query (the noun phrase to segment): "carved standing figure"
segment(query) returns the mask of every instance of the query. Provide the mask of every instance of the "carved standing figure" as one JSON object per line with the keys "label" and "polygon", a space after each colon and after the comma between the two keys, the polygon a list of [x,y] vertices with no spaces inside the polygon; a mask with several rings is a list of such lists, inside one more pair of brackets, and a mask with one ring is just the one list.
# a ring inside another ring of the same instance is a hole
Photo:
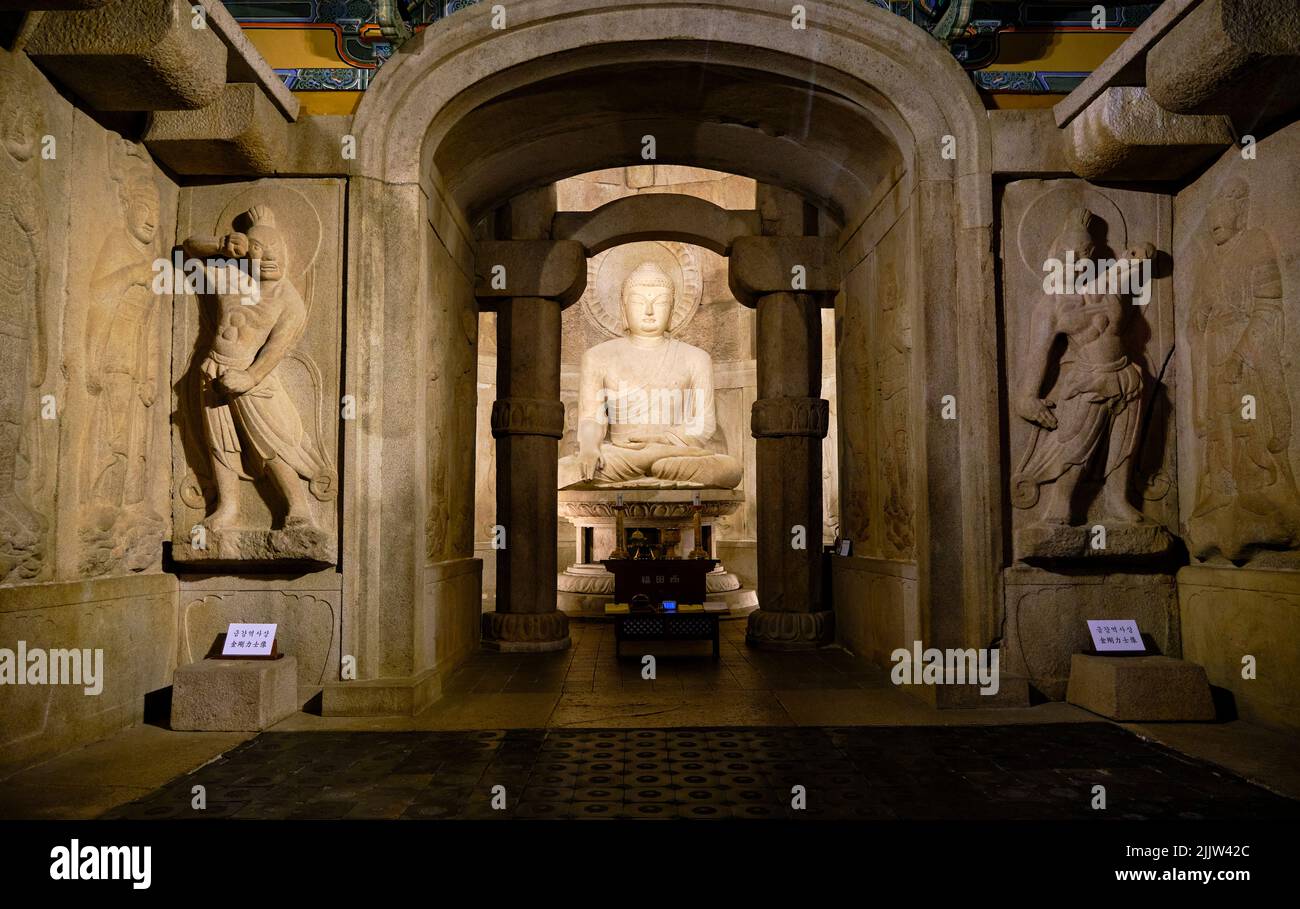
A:
{"label": "carved standing figure", "polygon": [[882,473],[885,486],[883,507],[886,536],[893,547],[903,553],[910,553],[913,545],[913,510],[910,486],[909,455],[909,394],[912,339],[909,305],[899,291],[897,280],[891,267],[883,273],[881,297],[881,346],[878,362],[878,387],[881,404]]}
{"label": "carved standing figure", "polygon": [[[0,93],[0,583],[14,576],[20,580],[35,578],[44,567],[44,540],[47,521],[26,502],[19,484],[19,464],[26,428],[32,424],[33,392],[43,384],[46,374],[46,340],[44,301],[47,248],[44,199],[34,159],[43,122],[43,111],[23,87],[16,86]],[[36,439],[29,439],[34,455]]]}
{"label": "carved standing figure", "polygon": [[873,452],[872,415],[873,401],[870,393],[868,362],[859,352],[869,349],[870,340],[866,328],[865,314],[856,310],[836,313],[837,349],[837,405],[843,409],[838,464],[839,475],[843,486],[841,526],[840,535],[862,546],[868,541],[871,530],[871,490],[868,467]]}
{"label": "carved standing figure", "polygon": [[[1249,187],[1243,179],[1232,179],[1221,190],[1208,209],[1211,243],[1198,263],[1192,324],[1196,332],[1192,349],[1194,430],[1205,446],[1189,528],[1196,554],[1207,554],[1216,547],[1234,559],[1252,544],[1272,546],[1300,543],[1300,500],[1290,462],[1292,414],[1283,354],[1286,349],[1282,274],[1273,241],[1261,228],[1248,228]],[[1256,414],[1242,413],[1248,400],[1254,400]]]}
{"label": "carved standing figure", "polygon": [[[245,466],[268,475],[287,503],[285,527],[315,527],[303,479],[316,486],[333,489],[332,468],[313,446],[296,407],[277,374],[277,368],[305,331],[307,310],[301,295],[288,278],[288,247],[269,207],[257,206],[235,219],[236,231],[220,238],[192,237],[184,242],[185,255],[200,258],[218,257],[256,264],[257,295],[250,297],[238,292],[207,294],[210,305],[204,307],[205,335],[212,340],[198,368],[199,404],[212,474],[216,487],[216,506],[203,522],[211,530],[240,529],[239,496],[240,478],[252,478]],[[207,265],[208,281],[217,283],[216,266]]]}
{"label": "carved standing figure", "polygon": [[147,500],[146,470],[151,448],[151,413],[159,394],[158,302],[153,286],[161,201],[149,161],[141,148],[123,139],[110,143],[111,173],[126,230],[110,232],[101,246],[92,280],[86,330],[86,387],[93,400],[85,454],[81,494],[87,524],[81,536],[87,548],[83,567],[92,575],[114,569],[123,559],[131,570],[145,570],[160,554],[166,525]]}
{"label": "carved standing figure", "polygon": [[[1013,502],[1019,508],[1030,508],[1038,501],[1040,486],[1052,485],[1052,492],[1041,520],[1047,524],[1070,524],[1073,495],[1090,465],[1099,462],[1103,481],[1099,517],[1119,523],[1142,523],[1143,515],[1127,499],[1130,472],[1138,437],[1143,379],[1141,368],[1126,355],[1124,343],[1125,300],[1120,294],[1106,291],[1117,286],[1132,286],[1122,281],[1123,271],[1155,253],[1149,246],[1128,251],[1110,274],[1110,283],[1102,276],[1095,287],[1073,288],[1082,292],[1044,294],[1034,309],[1028,345],[1028,361],[1012,406],[1019,417],[1035,426],[1021,463],[1012,478]],[[1097,219],[1089,210],[1079,208],[1072,210],[1055,243],[1052,255],[1062,262],[1072,250],[1075,261],[1092,260],[1097,249],[1093,234]],[[1059,361],[1059,376],[1045,397],[1039,394],[1048,377],[1053,346],[1061,335],[1067,342]]]}

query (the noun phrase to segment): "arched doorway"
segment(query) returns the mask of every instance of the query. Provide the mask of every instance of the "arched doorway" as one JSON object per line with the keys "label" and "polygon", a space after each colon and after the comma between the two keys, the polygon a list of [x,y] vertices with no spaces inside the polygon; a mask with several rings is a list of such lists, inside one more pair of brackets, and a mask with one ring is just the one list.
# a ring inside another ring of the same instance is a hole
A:
{"label": "arched doorway", "polygon": [[[985,644],[997,629],[1001,518],[996,487],[999,458],[989,137],[985,112],[959,66],[924,32],[890,14],[852,2],[808,3],[804,29],[781,6],[715,2],[678,7],[602,1],[584,6],[539,0],[511,5],[506,29],[492,29],[488,12],[467,11],[412,40],[380,73],[356,114],[358,168],[349,191],[349,325],[372,342],[349,354],[348,374],[376,389],[384,403],[344,437],[352,493],[344,538],[410,557],[369,561],[345,579],[344,643],[387,676],[413,675],[472,646],[477,602],[466,496],[473,496],[474,223],[515,196],[571,174],[640,161],[651,136],[656,161],[717,168],[788,190],[818,213],[799,235],[832,237],[842,286],[841,369],[891,356],[864,344],[885,330],[908,330],[903,378],[882,385],[869,368],[870,418],[898,447],[888,464],[869,451],[851,451],[842,499],[867,502],[862,531],[879,542],[865,580],[844,573],[846,597],[897,600],[897,623],[935,646]],[[911,507],[890,502],[902,466]],[[542,225],[518,224],[513,237],[544,236]],[[846,401],[840,412],[840,439],[856,418]],[[912,532],[893,537],[885,524],[906,520]],[[791,212],[759,211],[761,218],[790,223]],[[907,407],[878,405],[903,393]]]}

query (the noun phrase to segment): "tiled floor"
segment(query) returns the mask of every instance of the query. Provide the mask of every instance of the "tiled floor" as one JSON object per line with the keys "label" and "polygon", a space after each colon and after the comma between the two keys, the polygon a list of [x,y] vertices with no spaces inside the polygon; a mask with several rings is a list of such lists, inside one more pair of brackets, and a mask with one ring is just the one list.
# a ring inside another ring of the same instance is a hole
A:
{"label": "tiled floor", "polygon": [[[1214,767],[1189,759],[1104,722],[1044,726],[497,730],[469,732],[368,732],[265,733],[208,765],[106,815],[111,818],[476,818],[755,818],[831,819],[1300,818],[1300,802],[1279,797]],[[193,785],[205,786],[208,802],[204,812],[191,809]],[[1106,810],[1092,808],[1096,784],[1106,787]],[[806,808],[792,807],[794,787],[804,787]],[[493,808],[494,793],[505,806]]]}
{"label": "tiled floor", "polygon": [[[713,661],[709,642],[624,646],[624,659],[615,660],[612,625],[574,622],[571,650],[550,654],[476,653],[443,683],[441,698],[417,717],[333,717],[298,712],[260,736],[177,732],[141,726],[0,781],[0,817],[485,817],[958,817],[1296,817],[1298,804],[1244,781],[1237,773],[1294,798],[1300,797],[1295,737],[1238,722],[1114,725],[1068,703],[938,710],[915,693],[892,684],[886,671],[835,647],[812,653],[771,653],[746,648],[743,622],[723,622],[721,660]],[[1092,785],[1107,788],[1107,812],[1090,809]],[[195,783],[208,787],[207,811],[190,809]],[[792,785],[807,787],[807,810],[790,809]],[[491,787],[506,786],[506,810],[491,808]],[[642,676],[644,652],[656,655],[655,679]]]}
{"label": "tiled floor", "polygon": [[[835,690],[873,687],[883,673],[837,648],[808,653],[778,653],[749,649],[745,644],[745,621],[725,621],[721,623],[721,657],[712,661],[710,642],[627,642],[622,645],[622,659],[615,659],[614,626],[608,623],[573,622],[570,626],[572,646],[569,650],[548,654],[519,654],[479,653],[469,659],[443,687],[444,694],[546,693],[678,692],[693,690],[765,691],[782,690]],[[655,679],[643,678],[643,655],[655,655]]]}

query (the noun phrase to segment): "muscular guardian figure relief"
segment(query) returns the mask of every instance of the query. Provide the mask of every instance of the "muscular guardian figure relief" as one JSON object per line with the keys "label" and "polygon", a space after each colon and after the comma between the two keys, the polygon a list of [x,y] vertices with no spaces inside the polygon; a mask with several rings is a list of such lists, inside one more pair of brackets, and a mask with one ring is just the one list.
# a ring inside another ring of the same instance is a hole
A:
{"label": "muscular guardian figure relief", "polygon": [[[268,206],[256,206],[235,220],[236,231],[220,238],[192,237],[183,243],[186,256],[250,260],[257,265],[258,294],[249,298],[237,292],[207,295],[204,315],[211,342],[197,370],[204,440],[216,489],[216,505],[204,520],[205,526],[214,531],[242,529],[239,500],[241,479],[252,478],[243,465],[267,474],[287,505],[284,528],[317,531],[303,479],[320,499],[335,486],[332,467],[313,446],[295,406],[276,371],[306,329],[306,307],[300,293],[287,278],[288,248]],[[208,265],[209,287],[219,287],[212,264]]]}
{"label": "muscular guardian figure relief", "polygon": [[[1053,487],[1040,519],[1044,525],[1071,525],[1072,505],[1076,491],[1091,465],[1098,464],[1103,482],[1095,518],[1118,524],[1143,524],[1145,516],[1128,501],[1129,476],[1138,439],[1143,383],[1142,369],[1126,355],[1124,341],[1126,298],[1114,288],[1131,286],[1123,272],[1154,256],[1154,249],[1148,245],[1128,251],[1109,272],[1099,275],[1094,286],[1077,288],[1078,293],[1044,294],[1035,308],[1028,345],[1029,359],[1012,406],[1018,416],[1035,427],[1025,454],[1012,479],[1013,503],[1019,508],[1032,508],[1038,501],[1041,486]],[[1092,232],[1097,218],[1084,208],[1072,210],[1054,245],[1053,255],[1064,260],[1071,250],[1076,261],[1091,260],[1097,252]],[[1060,335],[1068,342],[1059,362],[1059,377],[1044,398],[1038,395],[1048,375],[1053,346]]]}
{"label": "muscular guardian figure relief", "polygon": [[671,277],[660,266],[646,262],[634,269],[623,284],[621,303],[628,334],[594,346],[585,353],[581,364],[578,419],[578,454],[560,459],[559,487],[679,487],[732,489],[741,481],[741,463],[725,453],[717,434],[711,358],[707,352],[666,335],[674,306],[675,287]]}

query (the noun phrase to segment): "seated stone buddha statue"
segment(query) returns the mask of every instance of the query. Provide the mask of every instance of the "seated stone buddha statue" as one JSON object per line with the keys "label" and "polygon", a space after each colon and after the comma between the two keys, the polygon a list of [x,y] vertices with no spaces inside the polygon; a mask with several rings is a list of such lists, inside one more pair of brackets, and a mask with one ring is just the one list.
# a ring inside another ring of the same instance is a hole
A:
{"label": "seated stone buddha statue", "polygon": [[674,308],[675,284],[660,266],[646,262],[635,268],[623,283],[621,304],[628,335],[598,344],[587,351],[581,361],[577,427],[578,453],[559,460],[560,488],[733,488],[741,481],[741,463],[726,453],[717,432],[711,356],[703,350],[666,335]]}

